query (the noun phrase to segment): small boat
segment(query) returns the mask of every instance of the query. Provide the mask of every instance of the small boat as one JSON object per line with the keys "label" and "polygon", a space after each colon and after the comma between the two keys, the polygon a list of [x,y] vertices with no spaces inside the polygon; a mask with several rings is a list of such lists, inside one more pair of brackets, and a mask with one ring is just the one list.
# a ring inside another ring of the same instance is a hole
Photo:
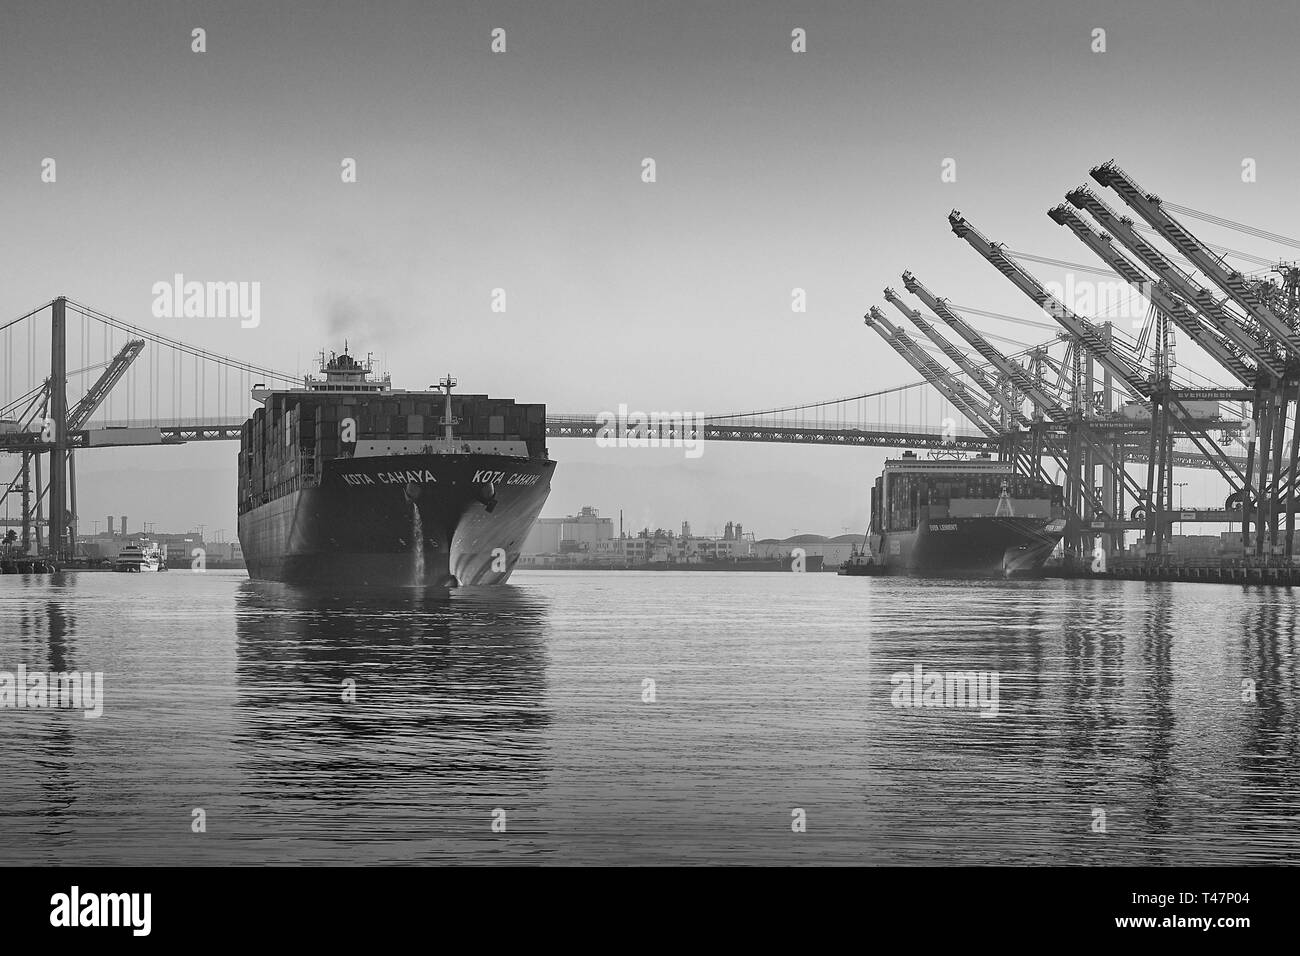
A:
{"label": "small boat", "polygon": [[11,555],[0,559],[0,573],[7,574],[15,573],[19,574],[46,573],[58,572],[58,568],[53,559],[44,557],[27,555]]}
{"label": "small boat", "polygon": [[131,572],[159,571],[163,569],[161,552],[156,546],[142,542],[140,545],[130,545],[123,549],[118,555],[114,564],[114,571]]}
{"label": "small boat", "polygon": [[862,548],[854,546],[848,559],[842,562],[837,573],[843,576],[864,576],[885,574],[884,565],[878,563],[865,540]]}

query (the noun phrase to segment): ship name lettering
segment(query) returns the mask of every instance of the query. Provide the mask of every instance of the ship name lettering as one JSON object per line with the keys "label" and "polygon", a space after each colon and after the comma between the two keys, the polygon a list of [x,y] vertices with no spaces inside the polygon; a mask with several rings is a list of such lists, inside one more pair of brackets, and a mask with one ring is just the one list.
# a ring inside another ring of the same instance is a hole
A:
{"label": "ship name lettering", "polygon": [[472,482],[479,483],[497,483],[503,481],[505,473],[501,471],[479,470],[474,473]]}
{"label": "ship name lettering", "polygon": [[376,475],[381,484],[431,483],[436,483],[436,479],[430,471],[426,470],[421,471],[410,470],[406,471],[383,472]]}
{"label": "ship name lettering", "polygon": [[419,470],[395,471],[377,473],[373,476],[366,474],[343,474],[342,478],[347,484],[355,486],[362,485],[374,485],[377,481],[381,484],[436,483],[436,478],[430,470]]}

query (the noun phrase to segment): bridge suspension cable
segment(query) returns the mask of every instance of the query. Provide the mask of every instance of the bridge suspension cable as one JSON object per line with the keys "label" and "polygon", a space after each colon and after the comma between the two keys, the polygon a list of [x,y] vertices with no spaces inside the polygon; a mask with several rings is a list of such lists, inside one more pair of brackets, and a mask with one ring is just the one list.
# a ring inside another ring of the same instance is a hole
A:
{"label": "bridge suspension cable", "polygon": [[286,383],[297,384],[302,378],[297,375],[272,369],[209,351],[132,324],[73,300],[69,298],[67,307],[114,328],[206,361],[262,375],[269,379]]}

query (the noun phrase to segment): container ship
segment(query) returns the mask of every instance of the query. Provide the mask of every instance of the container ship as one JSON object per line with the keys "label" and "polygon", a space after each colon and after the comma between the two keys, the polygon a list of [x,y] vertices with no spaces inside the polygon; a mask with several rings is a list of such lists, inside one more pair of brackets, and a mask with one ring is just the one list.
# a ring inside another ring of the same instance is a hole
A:
{"label": "container ship", "polygon": [[341,354],[321,355],[321,376],[305,376],[302,389],[271,390],[256,385],[252,395],[261,405],[242,428],[238,473],[238,535],[251,579],[328,586],[447,588],[505,583],[519,559],[519,549],[548,497],[554,467],[545,445],[545,406],[479,395],[451,394],[456,382],[448,375],[435,391],[393,391],[390,376],[374,377],[371,361],[358,362],[345,348]]}
{"label": "container ship", "polygon": [[919,460],[912,452],[888,462],[871,490],[871,521],[863,546],[841,568],[841,574],[939,574],[973,576],[1011,576],[1037,573],[1062,538],[1067,523],[1061,487],[1016,474],[1013,464],[984,458]]}

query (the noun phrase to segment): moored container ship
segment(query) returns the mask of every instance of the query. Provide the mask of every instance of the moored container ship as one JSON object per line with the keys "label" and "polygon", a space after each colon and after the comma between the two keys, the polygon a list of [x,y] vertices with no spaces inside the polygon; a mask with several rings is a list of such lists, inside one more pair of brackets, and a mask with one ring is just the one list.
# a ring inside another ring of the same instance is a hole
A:
{"label": "moored container ship", "polygon": [[1061,539],[1066,525],[1062,488],[1017,474],[1012,463],[981,458],[921,460],[907,452],[902,459],[889,460],[871,490],[871,521],[862,551],[843,564],[842,574],[939,574],[981,576],[1006,576],[1032,574],[1040,570]]}
{"label": "moored container ship", "polygon": [[321,361],[321,377],[306,376],[302,389],[252,390],[261,405],[242,429],[239,465],[238,533],[250,578],[307,585],[436,588],[505,583],[519,559],[519,549],[548,496],[554,467],[545,445],[545,405],[451,393],[456,382],[448,376],[440,384],[441,392],[392,390],[390,378],[373,379],[371,362],[360,363],[345,350]]}

